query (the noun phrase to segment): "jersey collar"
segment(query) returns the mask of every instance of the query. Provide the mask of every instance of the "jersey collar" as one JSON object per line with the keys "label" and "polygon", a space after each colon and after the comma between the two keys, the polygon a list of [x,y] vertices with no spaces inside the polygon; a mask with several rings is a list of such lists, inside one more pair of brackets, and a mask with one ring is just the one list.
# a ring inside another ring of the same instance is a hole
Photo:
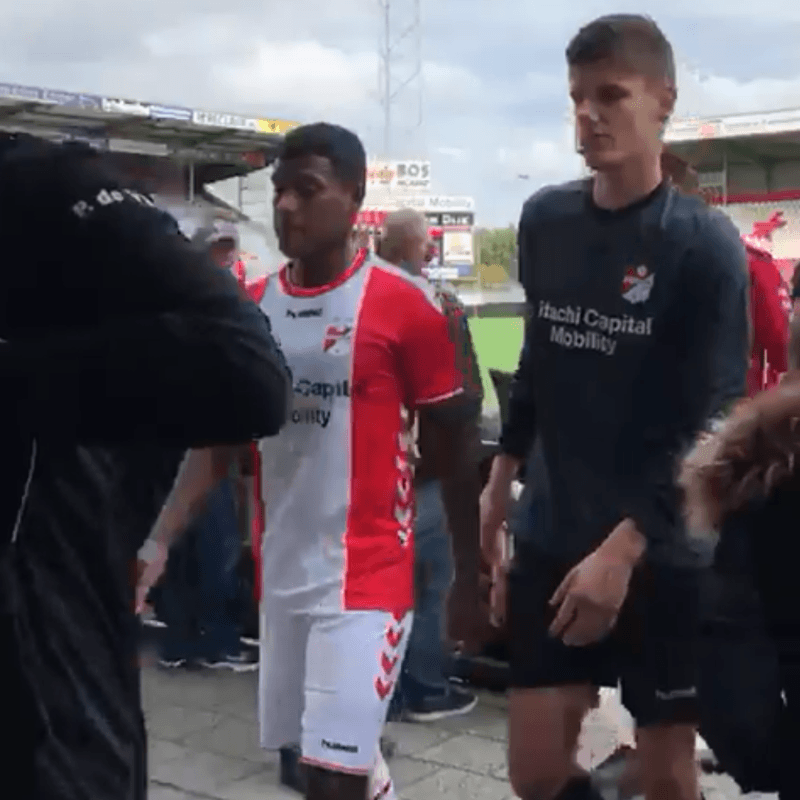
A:
{"label": "jersey collar", "polygon": [[298,297],[314,297],[325,293],[343,284],[357,271],[362,267],[366,260],[368,252],[367,248],[361,248],[356,253],[351,264],[330,282],[321,286],[309,287],[301,287],[291,283],[288,277],[288,263],[281,266],[278,273],[279,284],[282,291],[288,295]]}

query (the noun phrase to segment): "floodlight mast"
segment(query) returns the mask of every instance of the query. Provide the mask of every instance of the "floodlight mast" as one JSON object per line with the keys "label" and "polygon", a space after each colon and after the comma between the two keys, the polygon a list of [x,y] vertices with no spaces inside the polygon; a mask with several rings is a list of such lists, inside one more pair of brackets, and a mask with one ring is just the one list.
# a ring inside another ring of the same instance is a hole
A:
{"label": "floodlight mast", "polygon": [[[422,49],[422,0],[377,0],[381,15],[379,54],[379,92],[383,114],[384,133],[383,158],[388,161],[395,157],[395,112],[402,101],[414,101],[415,113],[406,115],[408,119],[417,119],[406,132],[410,137],[418,139],[424,122],[424,103]],[[423,142],[415,140],[413,150],[419,152]],[[404,111],[410,110],[406,104]]]}

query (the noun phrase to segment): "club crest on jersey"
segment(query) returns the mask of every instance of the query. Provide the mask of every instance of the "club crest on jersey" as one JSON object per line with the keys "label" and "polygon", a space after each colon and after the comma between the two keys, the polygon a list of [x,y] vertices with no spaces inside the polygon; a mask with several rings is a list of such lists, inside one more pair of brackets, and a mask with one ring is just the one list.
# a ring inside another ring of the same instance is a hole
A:
{"label": "club crest on jersey", "polygon": [[325,331],[322,348],[324,353],[332,355],[346,355],[349,351],[352,326],[347,325],[328,325]]}
{"label": "club crest on jersey", "polygon": [[649,298],[654,284],[655,275],[644,265],[639,265],[641,266],[628,268],[622,282],[622,297],[629,302],[633,304],[638,304],[646,302]]}

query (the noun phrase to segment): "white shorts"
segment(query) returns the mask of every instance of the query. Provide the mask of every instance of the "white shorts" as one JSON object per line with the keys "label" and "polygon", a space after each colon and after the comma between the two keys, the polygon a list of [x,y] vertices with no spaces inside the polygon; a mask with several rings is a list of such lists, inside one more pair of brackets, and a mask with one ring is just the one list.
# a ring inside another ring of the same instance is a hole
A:
{"label": "white shorts", "polygon": [[390,701],[399,673],[413,619],[412,611],[397,619],[392,613],[379,611],[307,612],[288,612],[267,597],[268,608],[262,603],[259,702],[261,746],[270,751],[299,741],[304,762],[341,772],[367,775],[373,768]]}

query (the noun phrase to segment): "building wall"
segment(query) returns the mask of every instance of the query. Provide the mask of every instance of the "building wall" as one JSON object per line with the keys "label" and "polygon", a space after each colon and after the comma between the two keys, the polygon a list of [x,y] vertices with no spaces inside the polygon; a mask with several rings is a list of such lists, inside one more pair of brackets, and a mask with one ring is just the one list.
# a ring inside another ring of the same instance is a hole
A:
{"label": "building wall", "polygon": [[770,179],[762,167],[754,165],[733,165],[729,167],[727,184],[728,194],[759,192],[778,191],[793,189],[800,189],[800,161],[783,163],[774,168]]}

